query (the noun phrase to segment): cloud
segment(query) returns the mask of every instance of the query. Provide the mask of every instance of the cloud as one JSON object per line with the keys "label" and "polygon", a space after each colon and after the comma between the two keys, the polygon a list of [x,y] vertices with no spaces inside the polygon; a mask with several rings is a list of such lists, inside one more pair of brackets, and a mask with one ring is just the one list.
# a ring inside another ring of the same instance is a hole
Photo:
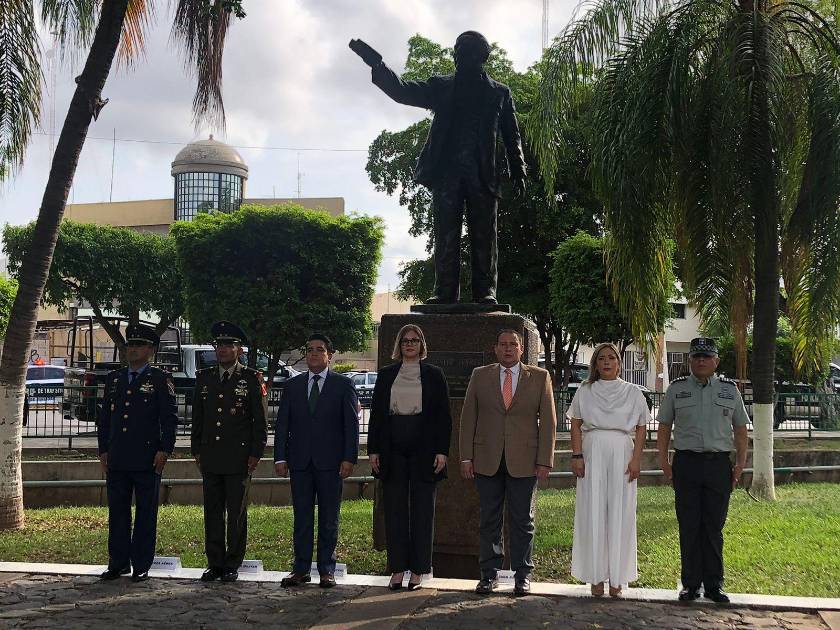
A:
{"label": "cloud", "polygon": [[[193,128],[191,106],[195,83],[170,43],[171,12],[159,9],[155,28],[148,33],[146,58],[139,61],[133,70],[113,70],[103,93],[110,101],[91,128],[73,184],[71,202],[107,201],[111,190],[112,150],[114,155],[113,200],[171,197],[170,163],[183,144],[212,131],[219,139],[241,147],[270,147],[356,149],[361,151],[291,151],[239,148],[250,169],[248,195],[293,197],[298,187],[298,159],[300,164],[302,196],[344,196],[347,209],[384,217],[387,229],[384,257],[379,276],[379,289],[397,286],[396,270],[401,261],[425,255],[425,239],[408,237],[409,215],[394,199],[374,190],[364,171],[367,146],[382,129],[399,130],[427,115],[424,111],[395,104],[370,83],[370,71],[346,45],[351,38],[362,38],[379,50],[396,71],[403,69],[409,37],[418,32],[448,46],[464,30],[477,29],[507,50],[516,68],[523,69],[535,62],[540,53],[541,1],[510,2],[505,0],[401,0],[375,0],[362,3],[352,0],[287,0],[246,3],[247,18],[232,25],[224,54],[224,95],[227,117],[227,131]],[[36,216],[49,168],[50,137],[35,135],[22,171],[0,190],[0,222],[23,224]],[[60,68],[55,75],[56,91],[45,98],[42,132],[49,132],[50,110],[54,108],[57,134],[73,93],[78,66]],[[577,1],[553,1],[551,21],[554,32],[559,31]],[[118,138],[155,141],[140,143],[110,141],[115,130]]]}

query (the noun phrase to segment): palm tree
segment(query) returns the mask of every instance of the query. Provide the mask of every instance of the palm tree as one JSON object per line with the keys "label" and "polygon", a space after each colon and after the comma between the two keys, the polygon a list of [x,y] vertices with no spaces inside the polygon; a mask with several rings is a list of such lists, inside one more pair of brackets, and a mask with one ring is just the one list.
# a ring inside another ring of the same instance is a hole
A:
{"label": "palm tree", "polygon": [[[34,231],[31,249],[23,261],[19,273],[19,289],[11,311],[0,368],[0,530],[24,526],[20,458],[22,439],[22,409],[27,359],[36,324],[38,307],[48,274],[68,194],[89,127],[107,101],[100,98],[116,54],[128,64],[137,60],[143,48],[144,34],[154,14],[152,0],[40,0],[40,19],[48,32],[55,32],[62,50],[88,48],[88,54],[58,140]],[[41,99],[41,77],[35,1],[31,0],[1,0],[0,5],[0,178],[21,165],[33,124],[38,125]],[[176,0],[172,31],[173,40],[183,45],[186,66],[194,68],[198,84],[192,106],[197,121],[205,119],[223,125],[224,113],[221,95],[222,55],[231,12],[243,18],[241,0]]]}
{"label": "palm tree", "polygon": [[601,0],[560,34],[544,57],[542,88],[529,130],[546,179],[550,180],[558,149],[553,131],[572,106],[565,96],[576,82],[598,82],[593,175],[607,206],[606,225],[611,235],[606,254],[613,292],[638,336],[653,341],[656,333],[650,299],[665,279],[666,237],[676,236],[680,250],[681,276],[706,317],[730,311],[736,333],[745,335],[751,317],[753,325],[754,472],[753,489],[761,497],[774,499],[772,444],[774,350],[779,309],[780,278],[797,314],[798,362],[803,366],[811,349],[820,347],[840,314],[840,81],[840,46],[835,28],[805,0]]}

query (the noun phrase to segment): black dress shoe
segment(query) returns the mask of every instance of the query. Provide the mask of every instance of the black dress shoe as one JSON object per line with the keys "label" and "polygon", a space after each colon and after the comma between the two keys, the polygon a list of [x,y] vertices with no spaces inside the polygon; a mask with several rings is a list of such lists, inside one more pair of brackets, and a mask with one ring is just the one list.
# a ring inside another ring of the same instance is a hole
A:
{"label": "black dress shoe", "polygon": [[415,582],[409,581],[407,588],[408,591],[416,591],[421,589],[422,587],[422,579],[419,581]]}
{"label": "black dress shoe", "polygon": [[121,569],[109,568],[105,571],[99,575],[101,580],[108,581],[116,579],[123,575],[128,575],[130,572],[130,567],[125,567]]}
{"label": "black dress shoe", "polygon": [[221,577],[221,582],[234,582],[238,580],[238,571],[235,569],[225,569]]}
{"label": "black dress shoe", "polygon": [[679,593],[678,597],[679,601],[691,601],[695,600],[699,598],[699,589],[695,587],[688,587],[682,589]]}
{"label": "black dress shoe", "polygon": [[297,572],[293,572],[281,580],[281,587],[297,587],[310,582],[311,578],[310,574],[299,573]]}
{"label": "black dress shoe", "polygon": [[497,298],[492,295],[487,295],[483,296],[473,296],[473,303],[484,304],[497,304]]}
{"label": "black dress shoe", "polygon": [[730,603],[730,599],[727,594],[720,589],[713,589],[704,592],[704,597],[711,600],[716,603],[722,604],[726,603]]}
{"label": "black dress shoe", "polygon": [[322,588],[331,588],[337,585],[333,574],[329,573],[327,574],[321,574],[320,577],[319,586]]}
{"label": "black dress shoe", "polygon": [[224,575],[224,571],[222,568],[215,567],[211,567],[205,570],[200,579],[202,581],[206,582],[210,582],[220,578]]}
{"label": "black dress shoe", "polygon": [[133,573],[131,580],[136,583],[145,581],[149,580],[148,570],[141,572],[137,572]]}
{"label": "black dress shoe", "polygon": [[498,585],[498,578],[482,578],[478,583],[474,590],[477,594],[486,595],[492,593],[496,589]]}
{"label": "black dress shoe", "polygon": [[516,579],[514,590],[514,594],[517,596],[522,596],[530,594],[531,586],[529,578]]}

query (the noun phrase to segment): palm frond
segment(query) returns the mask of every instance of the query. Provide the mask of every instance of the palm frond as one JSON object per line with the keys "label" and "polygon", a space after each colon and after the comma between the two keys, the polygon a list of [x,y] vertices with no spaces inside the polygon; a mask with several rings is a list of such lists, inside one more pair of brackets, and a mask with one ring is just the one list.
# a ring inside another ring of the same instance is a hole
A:
{"label": "palm frond", "polygon": [[90,45],[95,31],[101,0],[41,0],[41,19],[47,29],[55,38],[62,56],[85,49]]}
{"label": "palm frond", "polygon": [[176,7],[171,35],[171,39],[183,49],[186,67],[194,73],[197,85],[193,101],[193,109],[196,126],[203,120],[224,129],[225,117],[222,95],[222,63],[225,40],[230,19],[230,12],[223,0],[178,0]]}
{"label": "palm frond", "polygon": [[154,18],[154,4],[149,0],[130,0],[127,10],[119,47],[117,53],[117,61],[120,66],[130,67],[145,53],[145,35]]}
{"label": "palm frond", "polygon": [[0,4],[0,182],[10,172],[21,165],[31,133],[33,123],[37,125],[40,118],[41,93],[39,53],[37,29],[31,0],[3,0]]}

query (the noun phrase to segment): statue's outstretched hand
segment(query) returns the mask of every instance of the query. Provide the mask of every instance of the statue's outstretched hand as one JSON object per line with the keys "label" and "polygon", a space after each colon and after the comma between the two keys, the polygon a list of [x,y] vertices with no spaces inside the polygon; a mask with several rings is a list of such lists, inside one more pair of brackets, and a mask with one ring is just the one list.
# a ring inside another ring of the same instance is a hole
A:
{"label": "statue's outstretched hand", "polygon": [[379,65],[382,61],[382,56],[365,42],[359,39],[353,39],[348,43],[351,50],[361,57],[364,62],[370,67],[373,68]]}

